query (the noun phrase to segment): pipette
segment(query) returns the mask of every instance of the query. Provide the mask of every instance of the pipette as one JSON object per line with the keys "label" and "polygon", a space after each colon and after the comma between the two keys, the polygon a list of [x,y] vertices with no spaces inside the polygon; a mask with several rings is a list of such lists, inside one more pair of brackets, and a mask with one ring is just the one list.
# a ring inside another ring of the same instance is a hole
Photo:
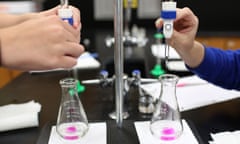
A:
{"label": "pipette", "polygon": [[[161,15],[160,13],[162,20],[163,18],[163,33],[165,38],[167,39],[171,38],[174,29],[173,24],[174,19],[176,19],[176,5],[177,5],[175,1],[173,0],[169,0],[171,1],[162,1],[162,6]],[[165,47],[165,60],[166,64],[168,62],[169,52],[169,45],[166,44]]]}
{"label": "pipette", "polygon": [[73,25],[73,13],[71,9],[70,10],[68,3],[69,5],[68,0],[62,0],[60,1],[61,7],[58,11],[59,18],[60,16],[64,21],[68,21],[69,23],[69,24]]}

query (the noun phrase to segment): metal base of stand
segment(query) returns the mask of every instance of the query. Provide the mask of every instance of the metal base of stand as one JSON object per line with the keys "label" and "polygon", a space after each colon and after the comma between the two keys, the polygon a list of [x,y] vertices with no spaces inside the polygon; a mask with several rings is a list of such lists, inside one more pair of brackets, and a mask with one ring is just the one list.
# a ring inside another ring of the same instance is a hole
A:
{"label": "metal base of stand", "polygon": [[[109,117],[112,119],[116,119],[117,117],[116,111],[109,113]],[[124,112],[123,113],[123,119],[127,119],[129,117],[129,113],[126,111]]]}

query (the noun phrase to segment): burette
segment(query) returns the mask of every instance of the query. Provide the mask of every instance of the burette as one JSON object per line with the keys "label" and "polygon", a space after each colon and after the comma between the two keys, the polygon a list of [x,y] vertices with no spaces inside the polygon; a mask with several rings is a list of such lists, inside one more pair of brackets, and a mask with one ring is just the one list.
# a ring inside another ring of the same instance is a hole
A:
{"label": "burette", "polygon": [[[177,3],[173,0],[167,0],[163,1],[160,1],[162,7],[161,8],[160,16],[163,20],[163,34],[165,38],[166,39],[167,39],[171,38],[173,33],[174,29],[173,23],[176,18],[176,11]],[[165,61],[166,65],[168,63],[169,55],[169,46],[166,42],[165,47]]]}

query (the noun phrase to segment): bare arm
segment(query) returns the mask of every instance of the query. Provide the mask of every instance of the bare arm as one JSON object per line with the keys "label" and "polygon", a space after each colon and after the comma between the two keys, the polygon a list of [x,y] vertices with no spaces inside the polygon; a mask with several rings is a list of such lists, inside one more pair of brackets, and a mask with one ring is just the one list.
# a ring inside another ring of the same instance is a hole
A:
{"label": "bare arm", "polygon": [[2,28],[18,24],[27,20],[34,18],[36,15],[35,13],[19,14],[20,15],[14,14],[10,14],[0,13],[0,16],[2,20],[0,22],[0,28]]}

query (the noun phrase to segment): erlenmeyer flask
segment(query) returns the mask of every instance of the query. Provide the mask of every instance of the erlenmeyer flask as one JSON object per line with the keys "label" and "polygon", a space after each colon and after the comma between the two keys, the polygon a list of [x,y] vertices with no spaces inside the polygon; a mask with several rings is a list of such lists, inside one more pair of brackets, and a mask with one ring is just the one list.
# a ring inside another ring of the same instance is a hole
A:
{"label": "erlenmeyer flask", "polygon": [[159,98],[154,112],[150,123],[150,130],[152,134],[162,142],[166,143],[168,142],[172,143],[181,135],[183,131],[183,127],[180,113],[176,96],[176,85],[178,81],[178,77],[175,75],[169,74],[165,74],[161,76],[160,75],[159,79],[161,83],[161,93]]}
{"label": "erlenmeyer flask", "polygon": [[67,78],[60,80],[60,82],[62,93],[62,97],[59,110],[57,121],[56,130],[59,135],[65,140],[77,140],[85,135],[88,130],[89,126],[88,125],[88,121],[84,110],[81,102],[78,95],[77,90],[77,80],[72,78]]}

